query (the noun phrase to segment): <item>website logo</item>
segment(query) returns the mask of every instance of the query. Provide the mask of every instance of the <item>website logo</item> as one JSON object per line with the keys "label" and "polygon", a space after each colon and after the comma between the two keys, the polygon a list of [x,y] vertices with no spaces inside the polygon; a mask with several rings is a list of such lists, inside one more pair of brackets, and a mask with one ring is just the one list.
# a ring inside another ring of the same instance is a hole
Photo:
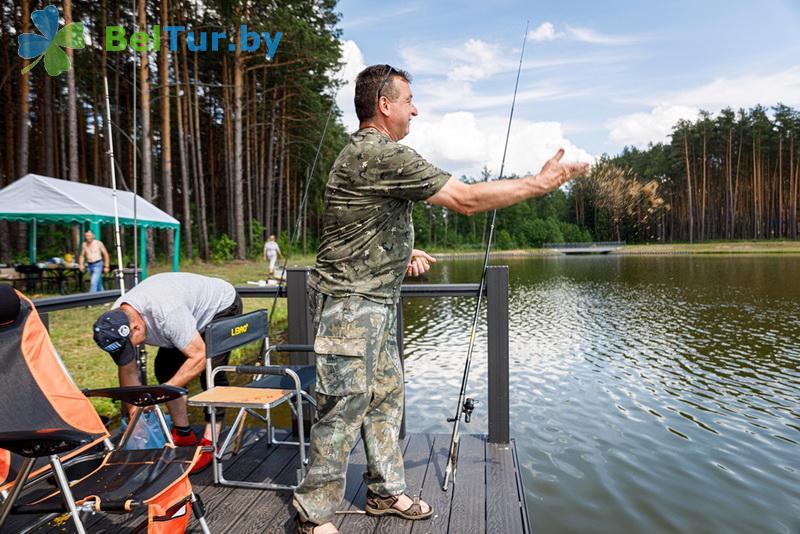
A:
{"label": "website logo", "polygon": [[58,29],[59,14],[57,8],[51,5],[42,10],[34,11],[31,16],[32,21],[41,34],[31,33],[25,33],[18,36],[18,55],[25,59],[37,59],[21,70],[22,75],[33,69],[43,58],[46,71],[51,76],[57,76],[71,69],[71,62],[63,48],[80,49],[85,47],[83,23],[74,22]]}
{"label": "website logo", "polygon": [[[225,51],[235,52],[237,46],[235,42],[226,42],[228,38],[226,31],[216,31],[210,32],[202,31],[194,32],[183,26],[167,26],[153,25],[151,35],[143,31],[132,33],[128,39],[127,29],[121,26],[106,26],[105,50],[111,52],[120,52],[129,48],[135,52],[161,51],[162,38],[166,43],[170,51],[174,52],[179,49],[179,38],[181,33],[185,34],[187,47],[190,52]],[[240,48],[241,52],[253,52],[258,51],[263,41],[267,61],[273,60],[282,37],[282,32],[274,32],[252,31],[246,23],[239,26]]]}

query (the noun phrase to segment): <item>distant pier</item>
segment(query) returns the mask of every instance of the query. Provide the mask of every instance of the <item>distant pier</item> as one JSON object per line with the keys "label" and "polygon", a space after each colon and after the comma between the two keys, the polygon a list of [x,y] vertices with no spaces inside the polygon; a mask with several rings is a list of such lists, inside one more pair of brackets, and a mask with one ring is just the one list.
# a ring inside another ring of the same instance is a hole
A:
{"label": "distant pier", "polygon": [[625,242],[621,241],[613,242],[572,243],[544,243],[542,248],[552,249],[566,255],[606,254],[615,251],[624,246]]}

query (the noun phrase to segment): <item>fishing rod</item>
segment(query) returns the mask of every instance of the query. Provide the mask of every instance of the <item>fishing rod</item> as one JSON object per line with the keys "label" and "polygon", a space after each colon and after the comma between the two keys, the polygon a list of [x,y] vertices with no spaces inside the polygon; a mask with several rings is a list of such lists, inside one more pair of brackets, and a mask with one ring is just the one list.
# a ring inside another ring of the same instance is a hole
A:
{"label": "fishing rod", "polygon": [[[295,244],[299,239],[301,232],[304,208],[306,205],[311,181],[313,180],[314,172],[318,163],[323,143],[334,111],[336,106],[336,98],[339,92],[339,87],[333,96],[331,105],[328,112],[319,143],[316,150],[312,165],[307,175],[302,198],[298,207],[294,232],[290,237],[290,245]],[[286,270],[288,263],[288,255],[284,253],[284,259],[279,280],[279,284],[286,284]],[[270,323],[273,318],[278,297],[281,293],[281,286],[274,296],[269,317]],[[342,68],[347,65],[352,52],[352,48],[348,53],[346,59],[342,64]]]}
{"label": "fishing rod", "polygon": [[113,135],[110,128],[111,122],[110,103],[107,76],[104,75],[104,91],[106,114],[106,122],[109,126],[108,131],[108,154],[110,162],[110,166],[112,186],[112,194],[114,210],[115,242],[117,257],[117,276],[121,294],[125,294],[124,274],[122,268],[122,255],[120,233],[119,212],[116,179],[116,163],[113,144]]}
{"label": "fishing rod", "polygon": [[[335,106],[335,96],[327,116],[313,162],[305,181],[303,194],[297,213],[294,232],[290,237],[290,246],[294,244],[298,241],[301,231],[304,207],[307,201],[308,194],[310,187],[319,158],[321,150]],[[279,283],[286,283],[286,270],[288,263],[288,255],[284,253],[284,259],[280,274]],[[274,314],[278,296],[281,292],[279,287],[279,291],[274,296],[269,317],[271,322]]]}
{"label": "fishing rod", "polygon": [[[497,209],[493,209],[491,219],[478,293],[477,301],[474,312],[467,353],[455,416],[446,420],[454,424],[453,426],[449,449],[448,461],[445,471],[444,481],[442,487],[443,491],[447,491],[451,476],[455,481],[460,440],[459,427],[463,415],[464,423],[469,423],[475,406],[475,399],[465,397],[471,363],[476,337],[482,299],[485,288],[490,252],[494,234]],[[518,87],[528,30],[529,21],[525,29],[512,101],[500,170],[498,179],[502,179]]]}

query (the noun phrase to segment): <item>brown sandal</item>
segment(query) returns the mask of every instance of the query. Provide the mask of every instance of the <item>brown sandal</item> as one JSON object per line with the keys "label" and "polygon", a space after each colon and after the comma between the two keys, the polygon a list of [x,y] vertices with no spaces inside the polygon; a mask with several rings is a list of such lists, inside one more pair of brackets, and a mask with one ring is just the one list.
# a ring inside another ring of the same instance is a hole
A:
{"label": "brown sandal", "polygon": [[[308,521],[304,521],[298,514],[295,519],[297,527],[296,530],[297,534],[315,534],[315,529],[321,525]],[[334,531],[338,534],[338,530]]]}
{"label": "brown sandal", "polygon": [[405,519],[412,520],[419,520],[426,519],[432,516],[433,512],[432,506],[427,512],[423,512],[419,496],[414,496],[412,504],[406,510],[400,510],[393,507],[400,498],[396,496],[383,497],[368,490],[365,511],[368,515],[378,516],[389,515],[396,515]]}

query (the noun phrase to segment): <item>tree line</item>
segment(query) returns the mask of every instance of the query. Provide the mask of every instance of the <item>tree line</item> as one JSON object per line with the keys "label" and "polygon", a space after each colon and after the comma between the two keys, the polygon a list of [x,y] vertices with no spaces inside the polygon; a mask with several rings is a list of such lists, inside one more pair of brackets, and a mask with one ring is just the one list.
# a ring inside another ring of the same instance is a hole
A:
{"label": "tree line", "polygon": [[[681,120],[673,127],[669,142],[652,144],[645,149],[627,147],[618,155],[600,157],[587,176],[579,177],[566,188],[503,210],[497,219],[497,244],[499,248],[534,247],[547,243],[600,241],[653,242],[694,242],[710,240],[761,239],[798,239],[798,211],[800,174],[800,111],[779,104],[769,109],[761,106],[736,111],[725,109],[715,115],[702,111],[695,121]],[[482,218],[466,217],[431,206],[417,206],[413,212],[419,245],[436,247],[481,246],[486,234]],[[462,178],[466,181],[482,180],[493,174],[485,168],[482,176],[476,179]]]}
{"label": "tree line", "polygon": [[[781,103],[769,109],[761,105],[736,111],[727,108],[714,115],[703,110],[695,121],[681,120],[673,128],[669,142],[650,145],[645,149],[627,148],[615,157],[604,156],[589,176],[578,180],[572,190],[575,221],[601,240],[612,238],[636,242],[693,242],[711,240],[754,239],[796,239],[798,235],[798,186],[800,179],[800,112]],[[609,178],[617,183],[609,185]]]}
{"label": "tree line", "polygon": [[[105,0],[63,0],[60,12],[63,23],[83,22],[87,47],[68,51],[74,67],[64,75],[50,78],[41,66],[21,75],[29,61],[17,57],[17,35],[37,31],[31,21],[31,13],[49,3],[23,0],[0,6],[0,63],[4,75],[0,83],[0,95],[5,113],[0,116],[4,139],[0,146],[0,186],[5,186],[28,172],[110,187],[110,162],[106,156],[108,135],[113,136],[120,187],[132,190],[182,222],[182,256],[207,260],[215,256],[244,258],[261,244],[268,233],[288,234],[293,228],[306,178],[311,180],[312,199],[319,198],[327,170],[344,142],[345,132],[335,115],[327,131],[314,176],[308,176],[329,111],[335,106],[336,74],[341,62],[339,19],[334,0],[292,0],[280,2],[244,2],[177,0],[133,0],[124,3]],[[170,50],[168,36],[162,33],[160,51],[105,50],[106,26],[120,26],[153,34],[153,26],[182,25],[188,30],[179,34],[177,50]],[[0,258],[6,261],[24,256],[27,245],[27,226],[3,221],[0,225]],[[267,60],[264,47],[249,53],[241,43],[240,27],[245,23],[250,31],[282,32],[274,57]],[[42,232],[41,250],[63,253],[76,246],[66,230],[53,226]],[[227,32],[220,51],[193,52],[186,47],[189,32],[200,42],[199,32]],[[171,251],[173,237],[169,232],[154,233],[148,237],[149,258]],[[314,200],[303,215],[302,239],[317,233],[319,201]],[[103,79],[108,79],[111,107],[111,124],[105,121]],[[235,44],[235,51],[227,51],[228,41]]]}

